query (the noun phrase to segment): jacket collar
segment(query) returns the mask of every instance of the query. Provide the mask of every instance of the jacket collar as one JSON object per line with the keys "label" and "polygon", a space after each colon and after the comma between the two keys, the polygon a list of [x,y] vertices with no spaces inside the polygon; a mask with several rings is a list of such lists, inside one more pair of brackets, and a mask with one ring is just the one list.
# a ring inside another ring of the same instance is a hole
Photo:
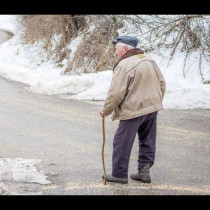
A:
{"label": "jacket collar", "polygon": [[116,66],[117,66],[120,61],[128,57],[138,54],[144,54],[144,51],[140,50],[139,48],[135,48],[135,49],[128,50],[118,61],[115,65],[113,69],[113,72]]}

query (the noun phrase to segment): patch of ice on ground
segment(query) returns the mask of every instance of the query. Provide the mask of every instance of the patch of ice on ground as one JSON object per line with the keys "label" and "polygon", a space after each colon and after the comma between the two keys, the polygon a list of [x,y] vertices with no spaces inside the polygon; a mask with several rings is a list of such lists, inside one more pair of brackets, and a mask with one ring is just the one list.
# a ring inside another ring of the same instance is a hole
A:
{"label": "patch of ice on ground", "polygon": [[35,166],[36,165],[42,161],[40,160],[31,159],[13,158],[15,159],[9,158],[0,158],[0,182],[5,181],[25,182],[36,183],[44,185],[47,184],[51,184],[51,182],[45,178],[47,178],[47,176],[43,173],[45,172],[41,171],[38,172]]}

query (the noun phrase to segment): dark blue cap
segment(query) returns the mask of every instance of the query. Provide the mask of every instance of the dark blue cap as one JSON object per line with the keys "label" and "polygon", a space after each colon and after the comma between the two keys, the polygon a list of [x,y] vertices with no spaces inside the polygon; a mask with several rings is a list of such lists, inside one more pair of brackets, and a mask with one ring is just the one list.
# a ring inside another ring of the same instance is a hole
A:
{"label": "dark blue cap", "polygon": [[138,39],[136,37],[128,36],[118,36],[115,41],[112,41],[112,44],[116,45],[116,43],[120,42],[125,44],[130,45],[134,47],[136,47],[138,43]]}

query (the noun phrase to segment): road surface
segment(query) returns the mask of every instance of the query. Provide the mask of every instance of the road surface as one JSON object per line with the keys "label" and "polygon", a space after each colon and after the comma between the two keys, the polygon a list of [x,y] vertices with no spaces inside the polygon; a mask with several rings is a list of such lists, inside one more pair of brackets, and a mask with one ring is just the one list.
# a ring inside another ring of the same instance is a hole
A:
{"label": "road surface", "polygon": [[[151,170],[152,184],[147,184],[134,181],[129,177],[129,182],[125,185],[107,182],[104,186],[102,178],[103,172],[101,156],[102,139],[101,118],[99,114],[100,104],[89,103],[64,99],[54,96],[41,95],[30,92],[26,89],[27,85],[10,81],[0,78],[0,159],[15,158],[42,160],[37,166],[37,170],[44,171],[51,184],[42,184],[23,182],[17,182],[13,180],[4,180],[0,178],[0,183],[7,187],[8,191],[18,194],[66,195],[198,195],[209,195],[210,193],[210,120],[210,110],[164,110],[159,113],[158,117],[156,157],[155,163]],[[112,140],[116,129],[118,125],[118,121],[111,121],[110,117],[106,117],[106,125],[105,163],[108,174],[111,170]],[[138,143],[136,138],[132,151],[129,167],[129,174],[136,171],[137,165]]]}

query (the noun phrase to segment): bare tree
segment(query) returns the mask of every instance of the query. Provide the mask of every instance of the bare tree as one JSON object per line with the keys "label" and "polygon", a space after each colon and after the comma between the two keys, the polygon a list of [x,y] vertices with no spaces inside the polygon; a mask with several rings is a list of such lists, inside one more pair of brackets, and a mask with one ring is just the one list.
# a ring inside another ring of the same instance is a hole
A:
{"label": "bare tree", "polygon": [[114,47],[111,41],[115,39],[115,37],[119,35],[117,31],[120,27],[122,27],[114,15],[93,15],[89,16],[86,16],[86,19],[89,24],[89,26],[86,31],[82,34],[84,35],[82,40],[75,54],[74,59],[69,61],[68,68],[67,66],[66,72],[70,72],[75,74],[79,74],[83,72],[87,73],[94,72],[102,71],[107,69],[111,69],[116,61],[116,58],[112,55],[114,55]]}
{"label": "bare tree", "polygon": [[[21,15],[21,23],[24,28],[24,43],[32,43],[41,39],[45,39],[45,48],[49,53],[49,57],[56,54],[56,62],[60,62],[65,58],[69,61],[68,66],[65,71],[75,73],[99,71],[112,67],[117,59],[113,56],[114,50],[111,40],[115,39],[119,35],[118,30],[124,28],[124,34],[130,35],[136,34],[140,41],[140,47],[146,52],[158,53],[160,56],[164,56],[162,52],[166,49],[170,49],[169,60],[169,64],[177,52],[182,52],[185,56],[183,68],[183,75],[186,76],[187,68],[187,64],[191,56],[195,52],[199,54],[198,58],[199,74],[204,81],[202,66],[203,62],[210,60],[210,15],[201,15],[196,15]],[[83,34],[83,38],[74,56],[73,60],[69,59],[70,51],[67,47],[71,40],[80,34]],[[55,49],[52,46],[52,38],[56,33],[61,35],[60,40]]]}
{"label": "bare tree", "polygon": [[[24,33],[23,42],[25,44],[30,43],[34,43],[39,40],[43,39],[45,40],[45,44],[44,48],[47,50],[49,57],[56,54],[57,61],[58,63],[68,56],[70,50],[66,48],[71,39],[72,38],[76,37],[78,33],[86,28],[86,23],[84,15],[20,15],[20,22],[24,29]],[[52,48],[53,44],[52,43],[52,39],[54,35],[61,35],[60,40],[54,49]]]}
{"label": "bare tree", "polygon": [[198,60],[199,64],[199,72],[203,81],[202,66],[202,61],[210,62],[210,38],[209,34],[210,28],[210,15],[134,15],[130,16],[126,15],[121,15],[117,17],[128,24],[136,26],[127,32],[131,34],[135,33],[139,34],[139,38],[141,39],[141,47],[145,49],[146,52],[155,52],[161,54],[161,49],[171,49],[170,57],[169,60],[172,60],[176,52],[180,51],[185,54],[185,61],[183,69],[183,74],[185,77],[186,65],[187,61],[194,52],[199,52],[199,58]]}

